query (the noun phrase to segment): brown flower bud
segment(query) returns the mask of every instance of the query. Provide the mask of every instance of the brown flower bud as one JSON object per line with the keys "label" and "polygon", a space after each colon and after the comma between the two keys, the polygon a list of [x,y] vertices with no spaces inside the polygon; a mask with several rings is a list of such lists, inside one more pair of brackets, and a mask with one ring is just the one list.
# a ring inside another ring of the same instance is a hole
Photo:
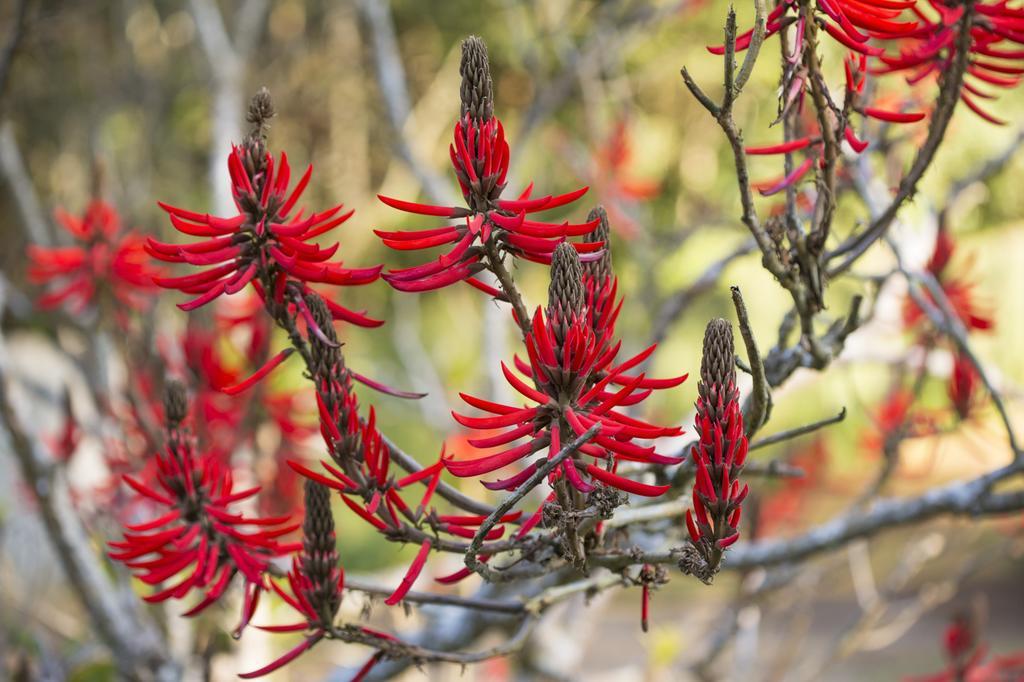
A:
{"label": "brown flower bud", "polygon": [[167,426],[172,429],[177,428],[180,424],[187,417],[188,409],[188,401],[186,388],[183,383],[175,379],[171,379],[166,383],[164,398],[164,407]]}
{"label": "brown flower bud", "polygon": [[603,283],[613,275],[610,246],[611,231],[606,210],[601,206],[597,206],[590,211],[587,217],[588,222],[599,220],[599,224],[589,233],[585,237],[585,242],[604,242],[604,253],[600,259],[583,264],[583,270],[586,275],[595,279],[598,283]]}
{"label": "brown flower bud", "polygon": [[721,318],[717,318],[710,321],[706,328],[703,344],[703,351],[700,374],[702,382],[707,385],[718,384],[722,386],[734,385],[736,380],[734,339],[731,323]]}
{"label": "brown flower bud", "polygon": [[563,242],[555,249],[552,257],[551,272],[551,279],[549,287],[548,313],[567,323],[583,313],[586,300],[582,279],[583,275],[582,264],[576,251],[569,243]]}
{"label": "brown flower bud", "polygon": [[719,407],[730,402],[737,394],[736,382],[734,337],[731,323],[721,318],[715,318],[708,323],[705,333],[698,394],[713,420],[719,417]]}
{"label": "brown flower bud", "polygon": [[308,478],[304,483],[305,515],[303,526],[303,549],[298,559],[300,570],[309,581],[305,596],[320,620],[320,624],[326,627],[330,626],[340,606],[341,598],[339,587],[340,572],[335,537],[335,527],[330,505],[330,493],[327,487]]}
{"label": "brown flower bud", "polygon": [[266,131],[269,129],[269,122],[276,114],[269,91],[266,87],[262,87],[251,99],[246,116],[246,120],[252,125],[252,129],[251,134],[265,138]]}
{"label": "brown flower bud", "polygon": [[480,37],[471,36],[463,41],[460,73],[462,80],[460,92],[461,98],[461,114],[463,118],[467,113],[477,122],[485,122],[493,117],[493,88],[486,45]]}

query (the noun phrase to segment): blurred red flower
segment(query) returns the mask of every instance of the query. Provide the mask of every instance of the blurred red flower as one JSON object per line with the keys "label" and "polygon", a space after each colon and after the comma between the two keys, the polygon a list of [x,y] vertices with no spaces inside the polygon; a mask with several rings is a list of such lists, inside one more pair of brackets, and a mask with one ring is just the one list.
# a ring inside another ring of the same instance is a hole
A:
{"label": "blurred red flower", "polygon": [[143,310],[152,301],[145,291],[154,288],[153,278],[162,274],[161,270],[153,266],[144,249],[144,240],[137,234],[123,232],[119,216],[111,204],[94,199],[80,218],[59,210],[55,213],[56,220],[75,242],[74,246],[46,247],[31,244],[28,248],[29,264],[28,278],[33,283],[47,286],[48,292],[37,299],[37,305],[47,309],[64,305],[72,314],[80,314],[104,293],[111,295],[114,303],[132,310]]}

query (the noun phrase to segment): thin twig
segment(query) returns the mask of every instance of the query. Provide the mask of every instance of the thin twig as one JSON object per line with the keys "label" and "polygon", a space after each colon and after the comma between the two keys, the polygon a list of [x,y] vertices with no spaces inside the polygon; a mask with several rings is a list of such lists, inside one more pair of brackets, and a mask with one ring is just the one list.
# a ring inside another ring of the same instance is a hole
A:
{"label": "thin twig", "polygon": [[[492,506],[474,499],[466,495],[442,480],[438,485],[436,493],[442,497],[463,510],[474,514],[489,515],[495,510]],[[382,440],[389,450],[390,458],[409,473],[414,473],[423,469],[422,465],[413,457],[404,451],[385,434],[381,433]]]}
{"label": "thin twig", "polygon": [[417,664],[429,662],[445,662],[461,664],[471,664],[514,653],[523,647],[537,621],[533,616],[523,618],[513,636],[497,645],[477,652],[454,652],[437,650],[411,644],[398,640],[383,637],[356,627],[338,627],[330,631],[329,636],[333,639],[370,646],[376,649],[389,659],[409,659]]}
{"label": "thin twig", "polygon": [[748,313],[739,288],[733,285],[730,289],[741,333],[746,349],[753,382],[752,390],[744,414],[745,435],[749,439],[765,423],[770,401],[770,395],[764,367],[750,324]]}
{"label": "thin twig", "polygon": [[[434,604],[501,613],[520,614],[526,611],[521,601],[487,599],[476,597],[460,597],[456,595],[410,591],[403,598],[404,602],[424,604]],[[356,591],[375,596],[388,596],[394,591],[394,587],[380,587],[347,576],[344,583],[344,589]]]}
{"label": "thin twig", "polygon": [[737,94],[743,89],[751,75],[765,36],[766,26],[766,11],[764,0],[754,0],[755,18],[752,36],[746,52],[743,64],[735,79],[734,87]]}
{"label": "thin twig", "polygon": [[0,54],[0,101],[3,101],[12,64],[20,43],[24,35],[29,0],[18,0],[14,13],[14,21],[6,44]]}
{"label": "thin twig", "polygon": [[786,441],[811,433],[823,428],[843,421],[848,413],[844,406],[837,415],[818,421],[761,438],[749,444],[748,451],[755,450]]}
{"label": "thin twig", "polygon": [[[935,326],[952,340],[960,353],[970,361],[989,394],[990,399],[998,412],[1003,423],[1011,450],[1018,461],[1024,458],[1024,454],[1017,440],[1012,421],[1001,395],[992,382],[986,369],[969,345],[967,334],[941,286],[930,273],[914,275],[904,270],[909,284],[909,292],[912,298]],[[927,289],[931,302],[921,293],[921,284]],[[938,305],[933,305],[932,300]]]}
{"label": "thin twig", "polygon": [[[944,515],[978,517],[1011,514],[1024,509],[1024,489],[1001,493],[991,492],[996,484],[1021,474],[1022,461],[1016,462],[968,481],[949,484],[929,491],[915,497],[878,499],[867,509],[855,509],[809,530],[796,538],[741,542],[730,548],[729,560],[722,565],[724,569],[739,570],[797,562],[840,547],[853,540],[892,530],[899,527],[923,522]],[[603,555],[592,553],[589,557],[590,564],[615,569],[640,563],[671,564],[677,560],[674,552],[650,553],[618,553]]]}

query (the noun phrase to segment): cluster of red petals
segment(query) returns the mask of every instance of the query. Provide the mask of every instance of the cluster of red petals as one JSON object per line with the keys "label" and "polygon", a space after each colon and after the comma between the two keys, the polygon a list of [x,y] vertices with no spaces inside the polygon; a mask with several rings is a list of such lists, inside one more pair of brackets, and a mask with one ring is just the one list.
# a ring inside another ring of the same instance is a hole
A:
{"label": "cluster of red petals", "polygon": [[299,524],[287,524],[288,518],[249,518],[231,507],[258,494],[259,487],[236,491],[230,470],[215,456],[197,453],[189,437],[173,439],[165,452],[155,456],[153,468],[145,474],[144,481],[126,475],[123,480],[155,509],[156,517],[146,522],[127,525],[123,541],[111,543],[111,557],[131,568],[142,582],[159,588],[145,598],[149,603],[184,597],[193,589],[206,592],[199,603],[185,614],[189,616],[199,613],[222,596],[236,574],[242,574],[246,585],[246,596],[241,627],[249,622],[261,592],[266,586],[264,574],[271,558],[294,552],[300,546],[280,542],[279,538],[294,531]]}
{"label": "cluster of red petals", "polygon": [[[933,250],[925,269],[938,283],[953,312],[968,331],[988,332],[994,328],[994,322],[990,315],[980,309],[974,298],[974,284],[966,275],[958,277],[949,275],[949,267],[956,250],[956,244],[949,230],[941,223]],[[952,369],[947,387],[947,392],[956,414],[962,419],[966,419],[975,406],[980,380],[972,360],[954,348]],[[914,299],[908,297],[903,308],[903,320],[906,328],[921,333],[929,333],[925,313]],[[937,305],[929,289],[924,289],[922,293],[931,305]]]}
{"label": "cluster of red petals", "polygon": [[[286,280],[302,284],[361,285],[376,281],[382,267],[347,269],[339,262],[331,262],[339,247],[338,242],[325,249],[312,241],[339,226],[352,215],[351,211],[343,213],[341,204],[303,218],[303,211],[296,206],[311,177],[312,165],[308,168],[293,189],[289,192],[290,168],[286,155],[282,153],[276,168],[273,156],[265,151],[262,159],[253,159],[248,146],[234,147],[227,160],[234,199],[239,212],[235,216],[224,218],[194,212],[161,203],[176,230],[187,236],[201,237],[201,241],[185,244],[169,244],[147,239],[146,249],[154,258],[171,263],[184,263],[205,268],[195,273],[176,277],[161,277],[154,280],[162,287],[179,290],[195,297],[178,306],[187,312],[202,306],[225,294],[237,293],[251,283],[264,301],[268,295],[283,297]],[[362,326],[378,326],[380,322],[331,302],[333,317]],[[267,284],[275,287],[273,292],[265,291]]]}
{"label": "cluster of red petals", "polygon": [[989,646],[979,641],[975,626],[970,617],[963,614],[957,614],[943,633],[942,644],[948,661],[946,669],[939,673],[921,676],[911,676],[904,678],[905,682],[991,682],[997,680],[1017,680],[1024,679],[1024,652],[1016,652],[1003,656],[996,656],[986,660]]}
{"label": "cluster of red petals", "polygon": [[[979,105],[978,100],[993,100],[996,96],[989,88],[1009,89],[1018,85],[1024,72],[1024,7],[1013,7],[1005,0],[971,3],[972,21],[967,69],[960,97],[964,104],[986,121],[1000,125],[1007,123],[995,117]],[[908,37],[898,55],[879,55],[882,66],[876,70],[880,73],[905,72],[907,83],[914,84],[931,75],[941,74],[956,57],[958,37],[958,23],[963,16],[965,5],[934,0],[927,0],[931,15],[922,10],[920,1],[912,7],[920,23]]]}
{"label": "cluster of red petals", "polygon": [[950,401],[960,419],[968,419],[976,405],[980,379],[972,361],[962,353],[956,352],[953,357],[953,364],[947,390]]}
{"label": "cluster of red petals", "polygon": [[[774,145],[746,147],[746,153],[752,155],[776,155],[803,152],[807,154],[806,158],[789,173],[773,179],[753,184],[762,196],[771,196],[799,183],[816,164],[820,167],[823,163],[823,141],[819,130],[812,134]],[[862,53],[850,52],[844,60],[845,80],[845,95],[849,109],[870,118],[890,123],[902,124],[919,122],[926,118],[925,112],[912,112],[894,111],[871,106],[863,106],[860,101],[866,89],[867,57]],[[859,154],[869,147],[869,142],[860,139],[848,121],[843,124],[843,137],[853,151]],[[784,106],[801,105],[806,92],[802,75],[793,80]],[[816,128],[816,122],[810,126]]]}
{"label": "cluster of red petals", "polygon": [[711,395],[717,395],[717,405],[707,405],[701,397],[697,403],[695,426],[699,434],[699,442],[692,447],[691,455],[696,468],[692,509],[687,509],[685,518],[688,531],[694,544],[699,546],[702,539],[724,550],[739,539],[738,525],[741,517],[741,505],[750,490],[746,483],[740,488],[738,476],[745,462],[748,445],[738,400],[738,393],[733,385],[712,387]]}
{"label": "cluster of red petals", "polygon": [[[921,29],[917,19],[902,21],[903,12],[914,9],[917,0],[816,0],[815,5],[817,12],[815,19],[833,39],[850,50],[869,56],[879,56],[883,50],[868,44],[871,39],[882,40],[893,40],[913,36]],[[796,23],[796,45],[802,42],[805,29],[805,19],[801,14],[799,0],[783,0],[766,17],[766,37],[776,34],[791,24]],[[754,31],[752,29],[736,37],[736,50],[746,50],[750,45]],[[707,49],[714,54],[724,54],[724,46],[714,46]]]}
{"label": "cluster of red petals", "polygon": [[[613,326],[622,304],[604,306],[596,320],[587,311],[571,320],[559,320],[558,315],[538,309],[532,320],[532,332],[526,339],[528,362],[516,357],[514,365],[523,378],[502,362],[502,371],[511,386],[534,405],[521,407],[497,403],[460,393],[465,402],[491,415],[478,418],[452,413],[456,420],[465,427],[478,430],[505,429],[500,434],[468,441],[477,448],[506,447],[497,453],[470,460],[445,459],[445,466],[454,476],[467,477],[490,473],[546,449],[548,458],[554,457],[563,445],[562,424],[577,437],[599,422],[602,428],[598,435],[580,448],[579,453],[596,461],[588,463],[568,457],[552,475],[565,477],[574,488],[586,494],[598,483],[643,496],[659,496],[669,487],[640,483],[614,473],[621,461],[666,464],[678,463],[681,459],[657,454],[654,447],[640,445],[635,441],[681,435],[679,427],[662,427],[628,416],[621,408],[637,405],[655,390],[674,387],[685,381],[687,375],[666,379],[655,379],[628,373],[652,355],[655,345],[628,360],[617,359],[621,344],[614,341]],[[482,484],[492,490],[515,490],[534,473],[544,458],[539,458],[511,477]],[[588,296],[590,300],[607,301],[614,296],[614,279],[606,281],[606,291]]]}
{"label": "cluster of red petals", "polygon": [[[324,474],[297,462],[289,461],[291,468],[300,474],[338,492],[344,504],[360,518],[387,537],[400,536],[410,529],[417,529],[428,520],[435,532],[461,538],[472,538],[484,517],[439,516],[428,508],[441,478],[443,467],[440,460],[418,471],[396,478],[391,469],[390,450],[376,426],[375,411],[371,406],[367,420],[360,419],[358,399],[351,386],[349,370],[340,365],[314,379],[318,382],[316,397],[319,413],[321,435],[334,462],[320,461]],[[421,541],[420,550],[397,589],[387,600],[388,605],[397,603],[405,596],[422,570],[433,544],[428,537]],[[402,496],[417,486],[423,486],[423,492],[415,502],[409,502]],[[488,540],[500,538],[506,530],[500,524],[488,535]],[[505,522],[513,521],[518,515],[506,517]]]}
{"label": "cluster of red petals", "polygon": [[897,388],[889,393],[871,417],[875,427],[861,437],[861,446],[868,452],[877,453],[883,450],[887,439],[898,433],[903,438],[915,438],[934,433],[936,426],[934,415],[920,409],[914,409],[915,396],[909,389]]}
{"label": "cluster of red petals", "polygon": [[[956,244],[949,230],[943,227],[938,232],[933,253],[926,267],[927,271],[937,280],[954,312],[968,331],[988,331],[994,328],[994,320],[977,306],[974,296],[975,284],[964,277],[951,276],[947,269],[956,249]],[[925,313],[912,299],[908,299],[903,309],[903,319],[906,329],[919,329],[926,321]],[[924,294],[931,304],[936,305],[927,289]]]}
{"label": "cluster of red petals", "polygon": [[139,310],[149,305],[150,299],[144,291],[153,288],[153,278],[161,274],[161,270],[153,266],[144,249],[144,239],[133,233],[123,233],[119,217],[112,205],[94,199],[80,218],[59,210],[55,214],[56,220],[75,242],[73,246],[56,247],[28,246],[30,262],[27,278],[33,283],[48,286],[49,291],[38,298],[37,303],[41,308],[49,309],[64,305],[75,314],[83,312],[96,298],[100,290],[108,290],[116,302],[130,309]]}
{"label": "cluster of red petals", "polygon": [[[532,214],[557,208],[573,202],[586,193],[587,187],[561,195],[532,198],[532,184],[516,199],[500,199],[508,174],[509,148],[501,123],[495,116],[480,121],[467,113],[456,125],[449,155],[468,207],[451,207],[422,204],[381,196],[380,200],[389,206],[408,213],[446,218],[455,222],[445,227],[415,231],[374,231],[389,248],[402,251],[425,249],[445,245],[453,245],[448,252],[425,264],[408,268],[390,270],[383,278],[399,291],[416,292],[433,290],[464,281],[493,296],[500,296],[496,290],[473,276],[485,268],[483,247],[494,240],[498,249],[524,259],[548,264],[556,247],[569,237],[584,235],[595,229],[596,222],[579,224],[541,222],[529,218]],[[600,258],[602,242],[573,243],[583,260]]]}

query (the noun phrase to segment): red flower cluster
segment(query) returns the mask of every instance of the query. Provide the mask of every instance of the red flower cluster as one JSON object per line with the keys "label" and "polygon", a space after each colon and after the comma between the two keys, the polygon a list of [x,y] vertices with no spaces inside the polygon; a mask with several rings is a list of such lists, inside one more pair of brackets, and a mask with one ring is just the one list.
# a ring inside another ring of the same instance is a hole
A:
{"label": "red flower cluster", "polygon": [[932,415],[922,409],[914,409],[915,395],[909,390],[897,387],[888,394],[871,417],[875,428],[865,432],[861,439],[861,446],[869,453],[879,453],[884,451],[890,439],[897,437],[901,439],[922,437],[934,433],[936,425]]}
{"label": "red flower cluster", "polygon": [[[485,517],[438,515],[428,507],[440,480],[443,468],[440,460],[432,465],[395,480],[390,468],[390,451],[376,427],[375,413],[371,406],[367,420],[360,420],[358,399],[352,389],[350,375],[329,323],[329,313],[317,296],[310,296],[306,302],[316,323],[324,326],[326,339],[313,338],[310,343],[322,435],[333,463],[320,461],[328,475],[321,474],[297,462],[288,462],[293,469],[309,479],[338,492],[345,506],[388,538],[412,540],[420,543],[420,550],[400,585],[387,600],[388,605],[397,603],[407,594],[421,571],[435,541],[420,528],[427,522],[434,532],[460,538],[472,538]],[[425,485],[425,491],[413,507],[401,494],[418,484]],[[505,526],[496,526],[486,539],[493,540],[504,536]],[[504,518],[505,523],[518,519],[518,513]]]}
{"label": "red flower cluster", "polygon": [[[777,155],[806,150],[808,156],[788,174],[771,180],[754,183],[761,196],[770,196],[796,184],[806,176],[817,161],[819,166],[823,165],[822,152],[823,141],[817,120],[807,122],[806,127],[815,132],[780,144],[746,147],[746,153],[752,155]],[[844,108],[870,118],[892,123],[902,124],[918,122],[926,118],[925,112],[901,112],[862,105],[862,100],[866,89],[867,57],[862,53],[850,52],[844,60],[845,82],[845,97]],[[803,100],[806,95],[805,76],[799,75],[793,77],[783,107],[797,106],[803,112]],[[870,144],[858,138],[849,121],[844,121],[842,131],[844,138],[856,154],[864,151]]]}
{"label": "red flower cluster", "polygon": [[159,269],[153,267],[146,255],[143,238],[133,233],[123,233],[119,216],[112,206],[100,200],[93,200],[80,218],[59,210],[55,213],[56,220],[75,242],[76,246],[56,247],[28,246],[28,254],[31,262],[28,271],[29,280],[36,284],[49,285],[49,291],[38,298],[37,305],[47,309],[65,305],[73,314],[80,314],[104,292],[113,298],[113,302],[128,309],[141,310],[149,305],[150,299],[144,292],[153,287],[153,278],[162,274]]}
{"label": "red flower cluster", "polygon": [[[224,294],[235,294],[251,283],[264,302],[268,296],[282,304],[288,287],[304,293],[310,283],[337,285],[361,285],[376,281],[382,266],[358,269],[344,269],[340,262],[329,262],[339,248],[338,243],[323,249],[312,240],[340,226],[353,212],[341,213],[342,204],[304,218],[297,204],[311,177],[312,165],[308,168],[294,188],[289,193],[290,169],[286,154],[282,153],[276,169],[273,156],[265,149],[263,124],[273,114],[268,94],[262,99],[258,95],[250,110],[250,118],[256,125],[246,142],[233,148],[228,157],[233,196],[239,213],[231,218],[220,218],[185,210],[161,203],[176,230],[186,235],[201,237],[203,241],[183,245],[167,244],[149,238],[146,243],[147,251],[159,260],[205,267],[202,271],[178,277],[156,278],[161,287],[176,289],[196,297],[178,307],[187,311],[196,309]],[[333,318],[368,327],[378,326],[381,322],[331,302]]]}
{"label": "red flower cluster", "polygon": [[942,645],[948,662],[945,670],[936,674],[907,677],[905,682],[993,682],[997,680],[1024,680],[1024,652],[1017,652],[1002,656],[996,656],[986,660],[989,647],[979,640],[976,624],[973,617],[967,613],[961,612],[955,615],[943,634]]}
{"label": "red flower cluster", "polygon": [[[949,265],[956,251],[956,244],[942,216],[933,252],[926,266],[926,271],[932,275],[941,288],[949,306],[967,331],[990,332],[994,327],[994,322],[990,315],[979,308],[974,297],[974,284],[967,276],[957,277],[949,275]],[[957,349],[952,348],[953,361],[947,391],[957,415],[962,419],[966,419],[975,405],[980,378],[971,360]],[[932,338],[930,326],[926,324],[925,313],[914,299],[908,297],[903,308],[903,319],[905,327],[927,337]],[[922,293],[930,304],[935,306],[936,302],[930,291],[926,289]]]}
{"label": "red flower cluster", "polygon": [[257,495],[259,487],[236,492],[230,470],[214,456],[197,453],[192,435],[180,425],[187,411],[182,385],[173,385],[167,397],[168,443],[165,453],[156,455],[145,483],[126,475],[124,481],[159,511],[157,517],[149,521],[128,526],[123,541],[109,543],[113,549],[110,556],[136,571],[138,578],[148,585],[156,586],[180,579],[146,597],[146,601],[154,602],[183,597],[193,590],[206,590],[203,599],[184,615],[195,615],[217,600],[225,591],[236,573],[243,576],[247,589],[241,629],[252,616],[261,590],[265,589],[264,573],[271,558],[295,551],[297,546],[279,543],[279,538],[295,530],[299,525],[286,525],[287,518],[250,518],[232,509],[232,505]]}
{"label": "red flower cluster", "polygon": [[[616,408],[640,404],[653,390],[675,387],[687,378],[651,379],[642,374],[635,376],[627,373],[652,355],[655,345],[626,361],[616,361],[621,344],[614,342],[613,329],[621,305],[610,305],[615,285],[615,278],[584,277],[578,255],[567,245],[560,245],[555,252],[547,312],[538,309],[532,320],[532,333],[525,339],[529,363],[516,358],[516,369],[528,379],[524,380],[502,363],[502,370],[511,387],[537,405],[519,408],[461,394],[465,402],[494,416],[471,417],[453,413],[459,423],[471,429],[508,428],[502,434],[468,441],[476,447],[505,446],[527,437],[528,442],[473,460],[445,460],[445,466],[455,476],[466,477],[490,473],[546,448],[552,458],[563,445],[599,422],[603,430],[580,449],[579,453],[606,463],[604,467],[569,457],[558,470],[578,492],[587,493],[595,487],[583,477],[635,494],[657,497],[668,487],[643,484],[613,473],[620,460],[670,465],[681,460],[656,454],[654,447],[638,445],[635,440],[679,435],[683,431],[676,427],[661,427],[633,418]],[[538,459],[510,478],[483,484],[490,489],[513,490],[527,480],[541,463]]]}
{"label": "red flower cluster", "polygon": [[[505,253],[541,263],[550,263],[553,250],[568,237],[586,234],[594,228],[594,224],[555,224],[529,220],[527,216],[569,204],[584,194],[587,188],[560,195],[531,198],[532,184],[515,200],[501,199],[506,183],[510,153],[501,123],[493,114],[493,95],[486,47],[478,38],[470,38],[463,43],[462,65],[462,115],[455,127],[450,157],[467,206],[451,207],[422,204],[381,196],[380,201],[399,210],[414,214],[442,217],[457,220],[455,224],[435,229],[416,231],[375,231],[389,247],[398,250],[417,250],[450,244],[455,245],[449,252],[426,264],[389,271],[383,278],[397,290],[412,292],[435,290],[463,280],[493,296],[501,294],[473,276],[492,265],[489,261]],[[599,257],[600,243],[576,243],[572,247],[590,259]]]}
{"label": "red flower cluster", "polygon": [[258,670],[240,675],[245,680],[267,674],[285,665],[313,646],[329,632],[341,603],[344,584],[344,575],[336,549],[334,523],[327,489],[308,479],[305,484],[305,502],[302,551],[293,560],[293,566],[287,577],[291,593],[287,592],[274,581],[270,581],[271,588],[288,604],[304,617],[302,622],[281,626],[256,626],[271,632],[309,632],[302,642],[279,658]]}
{"label": "red flower cluster", "polygon": [[[1024,7],[1010,7],[1006,0],[995,0],[991,2],[973,2],[969,6],[972,13],[968,64],[960,96],[964,104],[985,120],[1000,125],[1007,123],[986,112],[978,103],[976,99],[991,100],[996,96],[985,90],[989,86],[1006,89],[1017,86],[1024,71],[1024,14]],[[923,3],[916,3],[912,9],[921,22],[898,55],[879,55],[883,66],[878,69],[879,73],[905,72],[907,82],[913,84],[931,75],[941,74],[956,57],[958,46],[958,25],[968,5],[938,0],[928,0],[931,16],[922,10]]]}
{"label": "red flower cluster", "polygon": [[[947,268],[956,250],[956,243],[948,228],[944,224],[940,224],[933,252],[925,268],[939,283],[954,312],[968,331],[988,331],[994,328],[994,322],[990,315],[980,309],[975,300],[974,293],[975,284],[964,277],[951,276]],[[913,300],[908,298],[904,306],[903,315],[904,326],[908,329],[920,329],[926,322],[925,313]],[[925,297],[934,305],[936,304],[929,292],[925,291]]]}
{"label": "red flower cluster", "polygon": [[741,489],[738,478],[747,457],[747,444],[735,381],[733,334],[731,324],[721,318],[711,321],[706,329],[695,424],[700,439],[691,452],[696,470],[692,510],[686,510],[686,525],[694,546],[703,557],[710,571],[717,570],[723,550],[738,540],[741,505],[750,490],[745,483]]}
{"label": "red flower cluster", "polygon": [[[814,19],[833,39],[849,49],[868,56],[882,55],[882,49],[868,45],[869,39],[886,40],[899,39],[915,35],[919,25],[917,21],[899,21],[906,10],[913,10],[917,0],[815,0],[817,15]],[[801,45],[807,22],[800,11],[800,3],[796,0],[783,0],[766,17],[766,37],[777,33],[795,22],[795,43]],[[736,50],[746,50],[749,46],[754,33],[752,29],[736,37]],[[724,54],[724,45],[707,48],[714,54]]]}

